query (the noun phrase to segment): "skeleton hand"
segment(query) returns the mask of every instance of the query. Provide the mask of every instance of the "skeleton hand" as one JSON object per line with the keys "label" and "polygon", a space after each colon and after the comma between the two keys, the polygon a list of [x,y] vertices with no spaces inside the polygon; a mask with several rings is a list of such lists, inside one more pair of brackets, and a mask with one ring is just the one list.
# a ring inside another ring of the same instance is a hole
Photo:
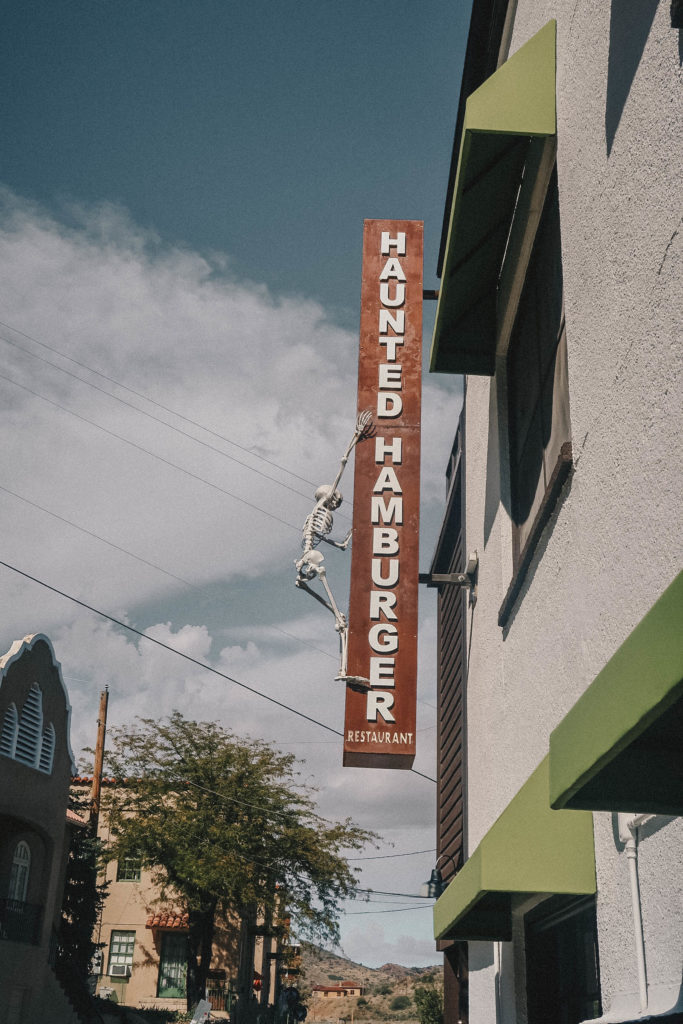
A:
{"label": "skeleton hand", "polygon": [[356,433],[359,440],[367,438],[373,435],[375,431],[375,429],[372,418],[372,411],[368,409],[359,412],[356,423]]}

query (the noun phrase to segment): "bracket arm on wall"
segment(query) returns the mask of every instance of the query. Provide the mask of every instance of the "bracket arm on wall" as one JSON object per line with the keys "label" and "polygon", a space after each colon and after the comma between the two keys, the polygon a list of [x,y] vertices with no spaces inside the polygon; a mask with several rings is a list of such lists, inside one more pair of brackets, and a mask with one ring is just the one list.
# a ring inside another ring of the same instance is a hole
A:
{"label": "bracket arm on wall", "polygon": [[464,573],[419,573],[419,582],[429,587],[440,587],[446,585],[451,585],[470,590],[472,601],[476,600],[477,581],[479,561],[477,551],[470,553]]}

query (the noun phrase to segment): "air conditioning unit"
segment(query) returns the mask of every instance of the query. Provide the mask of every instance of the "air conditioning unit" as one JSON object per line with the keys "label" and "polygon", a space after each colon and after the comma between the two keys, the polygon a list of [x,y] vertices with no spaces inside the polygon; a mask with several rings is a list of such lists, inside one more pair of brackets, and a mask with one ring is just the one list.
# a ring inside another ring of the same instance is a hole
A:
{"label": "air conditioning unit", "polygon": [[127,964],[114,964],[110,966],[109,975],[111,977],[130,977],[131,973],[131,966]]}

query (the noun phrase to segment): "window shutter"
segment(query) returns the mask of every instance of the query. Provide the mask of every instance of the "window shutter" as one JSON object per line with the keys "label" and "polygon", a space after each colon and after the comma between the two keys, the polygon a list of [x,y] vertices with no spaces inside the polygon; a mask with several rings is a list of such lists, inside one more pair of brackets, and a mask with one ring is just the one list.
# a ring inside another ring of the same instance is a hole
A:
{"label": "window shutter", "polygon": [[6,710],[3,720],[2,731],[0,735],[0,754],[12,758],[14,758],[18,727],[18,715],[16,706],[13,702]]}
{"label": "window shutter", "polygon": [[55,732],[54,727],[51,722],[43,732],[39,763],[39,769],[46,774],[52,774],[55,745]]}
{"label": "window shutter", "polygon": [[37,768],[42,737],[42,694],[39,685],[35,682],[32,686],[21,713],[17,735],[15,758],[19,762]]}

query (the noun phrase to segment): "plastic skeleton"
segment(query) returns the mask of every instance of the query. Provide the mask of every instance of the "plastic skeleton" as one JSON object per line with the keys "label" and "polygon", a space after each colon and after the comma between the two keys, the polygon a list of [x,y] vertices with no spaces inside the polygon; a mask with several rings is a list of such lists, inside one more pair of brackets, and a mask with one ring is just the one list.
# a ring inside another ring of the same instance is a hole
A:
{"label": "plastic skeleton", "polygon": [[[369,686],[369,680],[347,674],[348,637],[348,625],[346,617],[339,609],[327,579],[326,569],[323,564],[324,556],[316,547],[322,542],[345,551],[350,541],[352,532],[350,528],[343,541],[335,541],[329,537],[333,527],[333,511],[340,507],[343,499],[338,487],[351,453],[358,442],[374,434],[371,411],[367,410],[358,415],[354,434],[342,458],[339,470],[333,484],[322,484],[315,492],[316,504],[304,522],[302,541],[303,554],[295,564],[297,571],[295,585],[310,594],[333,614],[335,619],[335,628],[340,638],[340,667],[337,679],[356,689],[366,690]],[[318,578],[325,592],[326,598],[314,591],[308,584]]]}

